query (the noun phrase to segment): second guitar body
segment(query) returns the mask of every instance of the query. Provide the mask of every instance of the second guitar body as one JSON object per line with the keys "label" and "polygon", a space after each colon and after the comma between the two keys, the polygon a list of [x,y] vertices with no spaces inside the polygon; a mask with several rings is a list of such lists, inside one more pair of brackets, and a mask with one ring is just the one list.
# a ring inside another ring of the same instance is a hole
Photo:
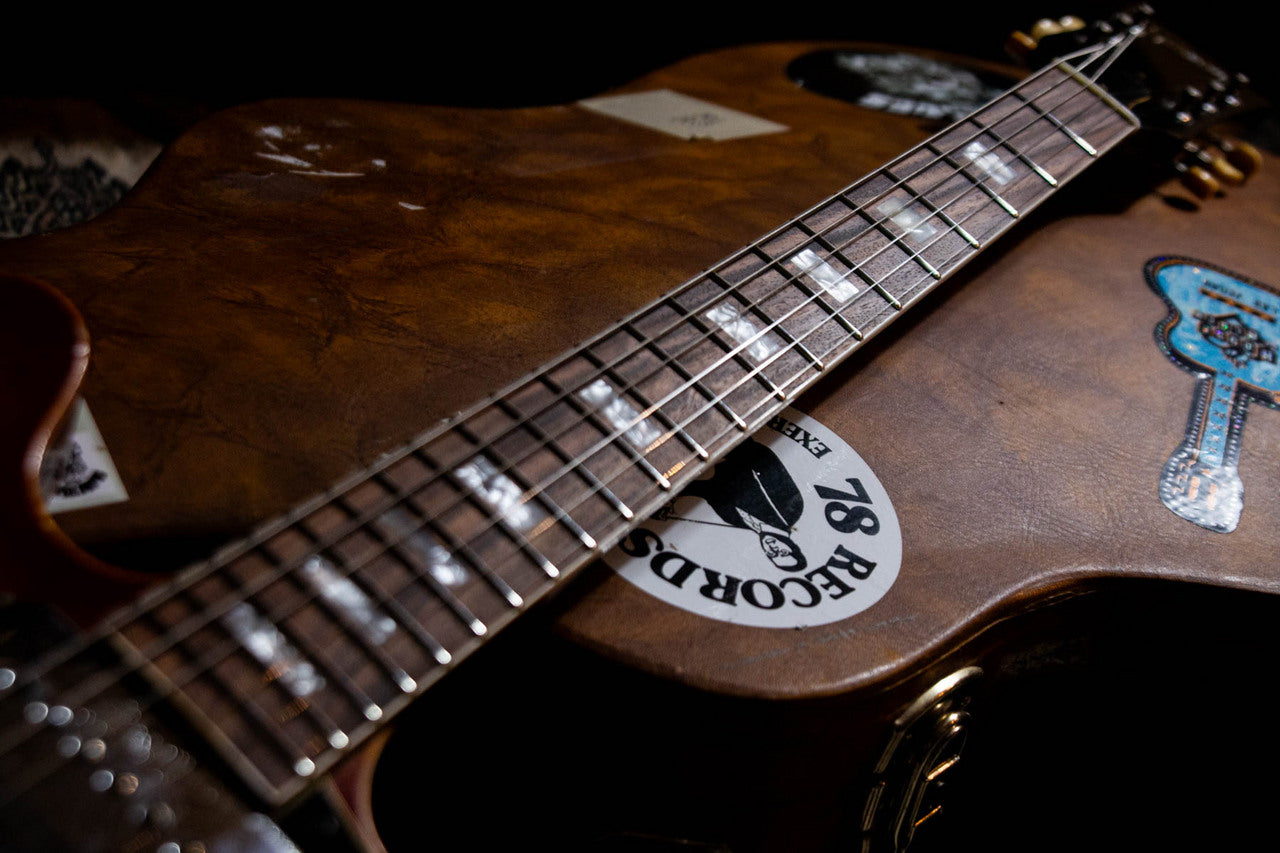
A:
{"label": "second guitar body", "polygon": [[[1156,340],[1169,308],[1144,275],[1153,257],[1197,259],[1264,293],[1280,268],[1274,169],[1193,211],[1137,186],[1138,166],[1114,154],[801,397],[756,439],[769,446],[732,477],[644,523],[651,574],[713,605],[704,610],[672,604],[598,562],[565,594],[440,685],[439,711],[415,709],[383,759],[396,775],[375,785],[400,815],[481,785],[490,773],[522,781],[516,793],[551,809],[529,835],[584,843],[624,831],[752,851],[894,835],[902,815],[926,817],[933,790],[910,775],[961,746],[977,691],[1069,651],[1078,624],[1096,625],[1114,602],[1162,602],[1181,613],[1196,606],[1169,589],[1217,588],[1203,600],[1235,607],[1225,589],[1255,594],[1254,618],[1280,583],[1273,519],[1280,508],[1280,426],[1262,405],[1235,409],[1239,475],[1245,484],[1238,526],[1225,535],[1173,514],[1159,497],[1166,462],[1185,437],[1199,377]],[[935,125],[814,95],[788,80],[786,66],[820,46],[775,44],[699,56],[631,84],[625,93],[675,92],[770,125],[768,130],[725,139],[683,138],[579,105],[506,112],[325,101],[265,102],[215,115],[176,142],[122,205],[78,229],[0,245],[0,270],[51,282],[83,313],[95,349],[82,390],[130,497],[57,519],[74,541],[107,558],[174,563],[280,513],[455,411],[512,382],[932,133]],[[650,798],[586,830],[522,754],[527,741],[566,745],[530,751],[542,767],[562,756],[594,779],[593,744],[632,738],[645,749],[620,748],[611,770],[634,765]],[[666,524],[686,518],[748,543],[765,576],[673,548]],[[822,623],[803,614],[820,597],[851,600],[860,585],[886,577],[887,560],[861,545],[894,534],[895,573],[863,608]],[[739,610],[782,611],[791,604],[800,617],[766,626],[736,616]],[[894,733],[915,732],[898,744],[923,754],[884,769]],[[846,467],[810,470],[789,461],[788,447]],[[840,536],[812,546],[796,532],[811,521]],[[921,228],[902,206],[881,212],[905,232]],[[457,749],[465,735],[511,746]],[[19,588],[58,587],[54,579],[30,577]],[[555,688],[545,711],[527,697]],[[713,319],[727,336],[744,318]],[[522,804],[512,811],[531,822],[539,812]],[[1239,393],[1263,403],[1257,382]],[[497,713],[467,710],[482,697]],[[863,796],[882,785],[884,806]],[[400,820],[390,838],[413,836]]]}

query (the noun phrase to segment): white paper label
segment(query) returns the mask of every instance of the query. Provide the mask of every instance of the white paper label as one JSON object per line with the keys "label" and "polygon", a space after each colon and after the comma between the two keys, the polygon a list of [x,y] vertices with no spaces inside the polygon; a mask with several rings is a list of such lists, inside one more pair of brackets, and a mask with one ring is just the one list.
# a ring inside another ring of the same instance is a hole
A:
{"label": "white paper label", "polygon": [[647,92],[593,98],[579,101],[580,105],[588,109],[684,139],[701,139],[724,140],[787,131],[785,126],[669,90],[656,90]]}
{"label": "white paper label", "polygon": [[42,462],[40,480],[47,511],[52,514],[72,510],[126,501],[128,495],[108,452],[104,441],[84,401],[77,398],[66,438],[58,447],[48,449]]}

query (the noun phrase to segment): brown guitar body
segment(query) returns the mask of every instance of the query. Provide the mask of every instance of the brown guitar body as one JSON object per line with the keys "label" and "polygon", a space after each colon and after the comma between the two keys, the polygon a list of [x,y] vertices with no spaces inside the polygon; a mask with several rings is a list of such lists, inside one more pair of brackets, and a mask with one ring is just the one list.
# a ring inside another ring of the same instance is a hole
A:
{"label": "brown guitar body", "polygon": [[[1235,532],[1216,534],[1173,515],[1156,495],[1161,468],[1184,433],[1195,380],[1160,351],[1152,331],[1167,309],[1142,278],[1154,256],[1190,255],[1268,284],[1280,284],[1280,181],[1273,161],[1244,186],[1188,208],[1173,182],[1151,191],[1122,151],[1086,175],[793,406],[831,429],[863,457],[887,490],[902,528],[902,570],[884,598],[863,612],[830,625],[784,630],[733,625],[671,607],[600,566],[417,705],[387,750],[396,773],[387,810],[453,802],[414,771],[479,784],[514,761],[520,801],[493,807],[531,821],[544,804],[555,812],[531,837],[581,839],[623,830],[722,843],[734,850],[822,849],[834,839],[860,838],[867,785],[896,718],[938,679],[975,664],[998,682],[1014,648],[1062,634],[1048,604],[1145,580],[1156,597],[1167,584],[1193,584],[1270,594],[1280,589],[1280,416],[1254,405],[1240,458],[1245,507]],[[94,346],[82,392],[128,488],[130,501],[60,516],[61,529],[90,552],[145,568],[170,568],[274,515],[641,306],[936,130],[924,120],[875,112],[798,89],[784,73],[789,61],[820,46],[790,44],[733,49],[691,59],[626,86],[631,91],[667,88],[787,126],[784,132],[721,142],[677,139],[572,106],[489,112],[340,101],[273,101],[239,107],[206,120],[173,144],[124,203],[90,223],[58,233],[0,244],[0,272],[47,281],[80,309]],[[577,820],[553,783],[570,778],[629,791],[633,806]],[[6,543],[31,520],[29,491],[3,504]],[[451,733],[464,720],[510,750],[462,749]],[[349,765],[346,786],[372,839],[360,778],[368,769]],[[5,443],[54,427],[43,419],[5,424]],[[478,695],[505,703],[494,717],[473,712]],[[55,392],[41,412],[67,404],[67,385]],[[56,341],[55,353],[81,346],[74,335]],[[4,578],[34,552],[24,547]]]}

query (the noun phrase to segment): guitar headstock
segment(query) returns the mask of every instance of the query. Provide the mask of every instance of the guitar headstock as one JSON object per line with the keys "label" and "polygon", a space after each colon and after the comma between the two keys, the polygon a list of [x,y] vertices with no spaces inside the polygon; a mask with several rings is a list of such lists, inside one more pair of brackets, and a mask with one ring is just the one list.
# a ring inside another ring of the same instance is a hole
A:
{"label": "guitar headstock", "polygon": [[1040,20],[1026,32],[1014,32],[1006,45],[1012,55],[1029,65],[1038,67],[1056,58],[1123,39],[1130,42],[1098,75],[1098,83],[1137,116],[1145,129],[1169,139],[1173,148],[1173,166],[1189,189],[1202,199],[1220,193],[1224,185],[1240,184],[1262,165],[1262,154],[1250,144],[1226,134],[1225,127],[1265,108],[1268,103],[1251,89],[1247,75],[1221,66],[1157,23],[1152,8],[1144,4],[1089,23],[1078,17]]}

